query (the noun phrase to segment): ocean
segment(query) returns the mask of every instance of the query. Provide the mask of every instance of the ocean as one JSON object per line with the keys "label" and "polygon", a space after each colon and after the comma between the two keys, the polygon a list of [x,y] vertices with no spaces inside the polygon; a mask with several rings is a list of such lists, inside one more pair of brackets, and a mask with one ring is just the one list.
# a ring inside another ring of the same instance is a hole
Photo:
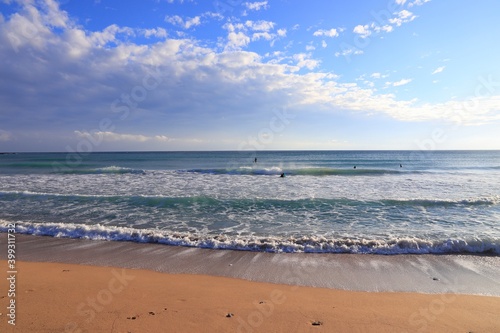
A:
{"label": "ocean", "polygon": [[500,151],[226,151],[222,152],[110,152],[82,154],[68,153],[21,153],[0,155],[0,232],[7,232],[9,223],[16,223],[16,233],[57,237],[153,243],[204,248],[272,252],[406,254],[434,254],[457,253],[500,255]]}

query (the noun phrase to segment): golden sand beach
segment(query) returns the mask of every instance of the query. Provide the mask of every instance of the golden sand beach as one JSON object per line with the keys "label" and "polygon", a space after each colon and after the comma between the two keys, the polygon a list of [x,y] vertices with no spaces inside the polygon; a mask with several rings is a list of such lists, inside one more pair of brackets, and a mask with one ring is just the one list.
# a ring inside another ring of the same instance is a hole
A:
{"label": "golden sand beach", "polygon": [[[196,275],[159,273],[153,271],[56,263],[18,262],[18,278],[16,288],[16,326],[8,325],[7,279],[2,280],[0,328],[2,332],[202,332],[429,332],[498,332],[500,325],[500,297],[442,294],[395,293],[387,292],[359,292],[248,281],[233,278]],[[0,265],[5,267],[7,263],[1,260]]]}

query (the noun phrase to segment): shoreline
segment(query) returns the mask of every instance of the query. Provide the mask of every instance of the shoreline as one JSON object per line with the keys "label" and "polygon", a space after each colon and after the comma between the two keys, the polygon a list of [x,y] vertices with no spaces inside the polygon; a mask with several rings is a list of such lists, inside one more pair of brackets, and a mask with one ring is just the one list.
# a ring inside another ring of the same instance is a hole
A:
{"label": "shoreline", "polygon": [[[41,262],[50,262],[147,270],[173,274],[193,274],[235,278],[251,281],[354,291],[383,292],[411,292],[425,294],[441,294],[445,293],[492,296],[500,296],[500,256],[450,255],[395,255],[337,254],[271,253],[245,251],[217,250],[143,243],[87,240],[16,234],[16,256],[18,261]],[[7,250],[5,245],[0,254],[0,260],[7,260]],[[7,243],[7,233],[0,233],[0,244]]]}

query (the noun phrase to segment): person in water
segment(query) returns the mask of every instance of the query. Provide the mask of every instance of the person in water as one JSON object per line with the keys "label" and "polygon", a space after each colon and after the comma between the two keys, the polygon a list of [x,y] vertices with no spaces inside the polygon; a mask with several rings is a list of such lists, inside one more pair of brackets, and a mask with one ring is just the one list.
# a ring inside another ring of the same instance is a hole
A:
{"label": "person in water", "polygon": [[281,173],[280,177],[283,178],[285,177],[285,173]]}
{"label": "person in water", "polygon": [[257,158],[255,156],[254,163],[257,163]]}

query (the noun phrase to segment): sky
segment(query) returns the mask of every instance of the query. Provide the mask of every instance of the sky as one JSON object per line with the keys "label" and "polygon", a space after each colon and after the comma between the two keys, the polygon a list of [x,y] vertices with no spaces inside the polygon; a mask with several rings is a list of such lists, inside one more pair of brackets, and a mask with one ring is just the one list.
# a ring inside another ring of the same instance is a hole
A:
{"label": "sky", "polygon": [[389,149],[414,150],[454,149],[500,149],[500,61],[499,25],[500,2],[493,0],[480,1],[450,0],[279,0],[257,1],[227,0],[98,0],[0,0],[0,152],[53,151],[86,153],[98,151],[255,150],[320,150]]}

